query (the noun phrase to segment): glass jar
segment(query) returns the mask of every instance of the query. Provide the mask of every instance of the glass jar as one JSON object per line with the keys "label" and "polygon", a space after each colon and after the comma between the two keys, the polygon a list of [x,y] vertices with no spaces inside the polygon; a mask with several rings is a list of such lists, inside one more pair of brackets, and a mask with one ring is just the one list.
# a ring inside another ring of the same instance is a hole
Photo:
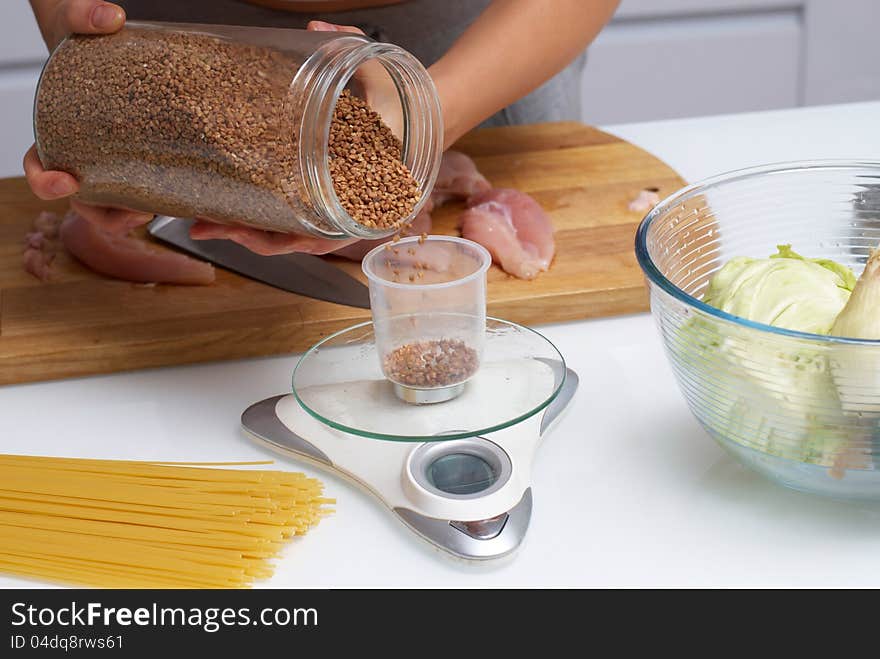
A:
{"label": "glass jar", "polygon": [[426,201],[439,169],[443,132],[438,96],[429,75],[415,57],[397,46],[346,33],[212,25],[129,22],[118,34],[100,36],[71,35],[54,50],[44,67],[35,96],[34,129],[38,154],[45,168],[71,172],[80,182],[79,198],[86,202],[179,217],[197,217],[273,231],[329,238],[379,238],[389,236],[414,219]]}

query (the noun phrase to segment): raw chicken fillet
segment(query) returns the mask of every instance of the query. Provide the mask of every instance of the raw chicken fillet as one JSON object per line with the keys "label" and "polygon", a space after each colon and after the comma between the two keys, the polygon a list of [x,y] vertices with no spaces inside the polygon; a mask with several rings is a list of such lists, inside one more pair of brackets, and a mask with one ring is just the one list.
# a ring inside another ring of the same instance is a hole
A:
{"label": "raw chicken fillet", "polygon": [[26,234],[22,259],[24,270],[42,281],[48,281],[52,278],[53,272],[52,265],[57,252],[57,240],[61,219],[57,214],[42,211],[33,223],[33,231]]}
{"label": "raw chicken fillet", "polygon": [[72,210],[64,219],[60,228],[60,234],[63,245],[72,255],[96,272],[116,278],[134,282],[151,283],[155,282],[166,283],[204,285],[213,283],[215,279],[214,267],[209,264],[166,249],[159,248],[145,241],[134,237],[125,232],[114,233],[98,226]]}
{"label": "raw chicken fillet", "polygon": [[447,151],[443,155],[439,172],[431,196],[431,201],[437,206],[454,199],[466,199],[487,192],[491,189],[491,184],[478,170],[472,159],[463,153],[455,151]]}
{"label": "raw chicken fillet", "polygon": [[521,279],[534,279],[539,273],[548,269],[555,253],[555,244],[551,220],[538,203],[527,194],[511,189],[493,189],[468,200],[469,208],[460,217],[462,237],[475,241],[488,249],[494,260],[508,273]]}

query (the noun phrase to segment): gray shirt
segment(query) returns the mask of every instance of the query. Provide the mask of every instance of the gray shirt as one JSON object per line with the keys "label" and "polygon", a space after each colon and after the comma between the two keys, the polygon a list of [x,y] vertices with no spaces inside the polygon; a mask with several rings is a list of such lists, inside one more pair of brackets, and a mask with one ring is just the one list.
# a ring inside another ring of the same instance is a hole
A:
{"label": "gray shirt", "polygon": [[[310,14],[266,8],[237,0],[117,0],[131,20],[146,20],[302,28],[312,19],[339,24],[357,26],[373,39],[397,44],[416,56],[426,67],[439,59],[470,24],[489,5],[491,0],[409,0],[403,3],[360,10]],[[529,95],[517,101],[484,122],[483,126],[515,125],[551,121],[580,120],[580,80],[585,58],[582,54],[572,64]]]}

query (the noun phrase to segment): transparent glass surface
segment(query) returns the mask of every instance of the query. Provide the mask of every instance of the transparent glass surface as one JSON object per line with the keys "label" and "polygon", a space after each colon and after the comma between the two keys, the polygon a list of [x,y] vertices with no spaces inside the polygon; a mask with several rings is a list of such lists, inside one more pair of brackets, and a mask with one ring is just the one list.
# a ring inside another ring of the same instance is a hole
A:
{"label": "transparent glass surface", "polygon": [[685,188],[658,204],[643,220],[636,239],[637,256],[649,282],[652,309],[676,378],[691,410],[713,438],[740,461],[775,481],[801,490],[843,498],[880,499],[880,475],[877,456],[880,449],[880,341],[846,339],[780,329],[727,314],[700,301],[712,275],[734,256],[766,257],[775,252],[777,244],[791,244],[796,252],[812,258],[829,258],[849,266],[859,276],[870,252],[880,241],[880,163],[806,162],[775,165],[733,172]]}
{"label": "transparent glass surface", "polygon": [[476,375],[467,382],[461,395],[449,401],[426,405],[416,405],[404,402],[395,395],[392,384],[382,373],[372,322],[368,322],[346,329],[323,340],[302,356],[293,373],[293,391],[298,401],[307,412],[330,427],[352,434],[375,439],[418,442],[447,440],[482,435],[508,427],[541,412],[554,400],[564,382],[565,366],[563,357],[551,342],[531,329],[502,320],[487,318],[482,363]]}
{"label": "transparent glass surface", "polygon": [[499,475],[488,462],[479,456],[463,453],[453,453],[443,456],[432,462],[426,468],[426,475],[429,483],[441,491],[452,494],[472,494],[483,491],[497,481]]}

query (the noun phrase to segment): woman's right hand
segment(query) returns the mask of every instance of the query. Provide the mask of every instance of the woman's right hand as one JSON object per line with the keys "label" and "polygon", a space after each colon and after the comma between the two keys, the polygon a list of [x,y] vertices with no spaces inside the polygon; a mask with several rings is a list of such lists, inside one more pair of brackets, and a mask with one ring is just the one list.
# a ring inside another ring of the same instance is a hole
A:
{"label": "woman's right hand", "polygon": [[[34,13],[44,39],[50,51],[70,33],[93,34],[108,34],[118,31],[125,23],[125,14],[122,8],[112,3],[101,0],[31,0]],[[36,196],[44,200],[51,200],[71,196],[78,191],[79,185],[75,177],[66,172],[45,170],[38,156],[35,146],[31,146],[25,155],[23,164],[27,182]]]}
{"label": "woman's right hand", "polygon": [[69,34],[108,34],[118,31],[125,23],[125,12],[120,6],[101,0],[30,0],[38,26],[50,52]]}

